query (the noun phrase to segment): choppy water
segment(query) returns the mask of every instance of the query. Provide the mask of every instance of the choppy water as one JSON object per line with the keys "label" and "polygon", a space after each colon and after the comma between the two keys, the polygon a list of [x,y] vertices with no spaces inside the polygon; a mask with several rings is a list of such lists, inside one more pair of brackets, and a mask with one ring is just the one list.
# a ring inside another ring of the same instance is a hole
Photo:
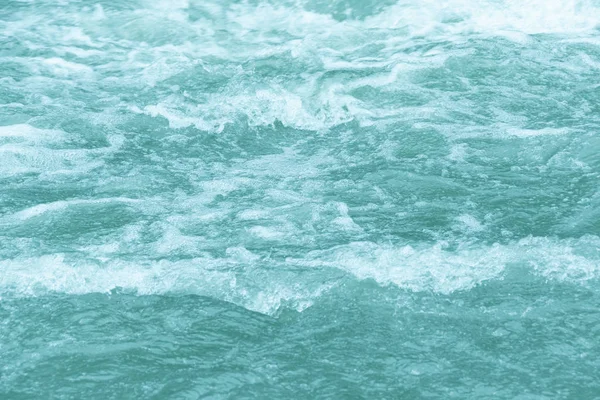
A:
{"label": "choppy water", "polygon": [[261,1],[129,0],[1,0],[0,5],[0,395],[1,399],[402,398],[592,399],[600,397],[600,1],[588,0],[415,0]]}

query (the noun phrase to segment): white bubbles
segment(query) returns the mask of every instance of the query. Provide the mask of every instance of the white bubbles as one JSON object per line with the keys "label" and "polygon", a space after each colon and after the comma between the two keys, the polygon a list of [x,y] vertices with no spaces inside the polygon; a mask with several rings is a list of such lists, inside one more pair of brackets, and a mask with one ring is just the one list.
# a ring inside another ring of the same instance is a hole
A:
{"label": "white bubbles", "polygon": [[69,77],[73,75],[80,75],[89,76],[93,73],[93,69],[86,65],[67,61],[63,59],[56,57],[43,59],[42,63],[48,66],[50,73],[56,76],[61,77]]}
{"label": "white bubbles", "polygon": [[[116,288],[140,294],[195,294],[206,295],[238,304],[252,310],[272,314],[283,305],[294,307],[300,312],[337,285],[334,270],[346,271],[360,280],[372,279],[385,287],[390,285],[416,292],[433,292],[444,294],[468,290],[489,280],[501,280],[508,269],[515,267],[525,267],[533,274],[552,281],[580,284],[600,278],[600,239],[594,235],[579,239],[555,239],[530,237],[509,244],[486,246],[465,244],[454,250],[442,242],[434,245],[396,246],[359,242],[338,246],[331,249],[310,252],[303,258],[289,258],[283,263],[264,258],[241,246],[227,248],[223,257],[203,256],[180,261],[160,260],[146,260],[128,261],[118,257],[118,246],[108,244],[94,248],[88,247],[89,257],[56,254],[0,261],[0,294],[20,297],[36,296],[54,292],[72,294],[107,293]],[[179,234],[167,234],[157,246],[181,246],[183,237]]]}
{"label": "white bubbles", "polygon": [[103,164],[102,156],[116,151],[122,144],[122,138],[117,136],[106,137],[108,146],[96,148],[74,148],[69,142],[74,138],[62,130],[36,128],[28,124],[17,124],[13,125],[0,127],[0,175],[7,176],[16,176],[27,173],[40,173],[40,179],[54,180],[56,176],[65,175],[82,175]]}
{"label": "white bubbles", "polygon": [[20,211],[5,218],[21,220],[27,220],[42,215],[46,213],[59,212],[73,206],[84,205],[88,205],[118,203],[136,203],[140,202],[133,199],[123,198],[110,198],[106,199],[80,200],[58,201],[50,203],[40,204]]}
{"label": "white bubbles", "polygon": [[595,29],[598,25],[600,10],[595,2],[587,0],[569,0],[557,2],[538,0],[516,1],[510,0],[476,2],[465,0],[453,0],[446,2],[421,0],[414,2],[399,2],[382,13],[367,19],[368,24],[379,27],[396,28],[408,27],[413,35],[439,35],[444,34],[457,35],[462,33],[475,32],[502,36],[519,41],[524,40],[520,34],[559,33],[571,33],[588,32]]}
{"label": "white bubbles", "polygon": [[269,89],[260,89],[256,90],[248,89],[242,94],[227,91],[225,94],[217,94],[213,96],[205,103],[199,103],[192,105],[184,105],[178,99],[168,100],[159,104],[146,106],[142,112],[154,117],[159,116],[168,119],[170,127],[178,129],[193,126],[203,131],[216,132],[221,132],[227,123],[234,123],[241,117],[246,117],[250,126],[255,127],[272,125],[277,122],[281,123],[285,126],[303,130],[322,131],[353,119],[348,111],[343,109],[343,104],[334,104],[338,98],[334,95],[326,96],[323,100],[322,106],[328,108],[316,113],[309,109],[303,100],[299,95],[279,87],[273,87]]}
{"label": "white bubbles", "polygon": [[[393,285],[416,292],[429,291],[447,294],[460,290],[468,290],[488,280],[501,279],[504,271],[512,266],[524,266],[536,274],[556,281],[576,283],[584,283],[589,280],[600,278],[600,259],[597,254],[600,249],[600,240],[596,235],[579,239],[567,239],[563,240],[531,237],[506,245],[497,244],[490,246],[464,244],[455,250],[449,249],[447,243],[441,242],[432,246],[427,245],[394,247],[367,242],[358,242],[336,247],[325,251],[315,251],[308,254],[305,260],[292,260],[300,265],[338,268],[350,272],[359,279],[373,279],[382,285]],[[592,252],[596,256],[590,257],[588,246],[592,246]]]}
{"label": "white bubbles", "polygon": [[249,232],[253,235],[262,239],[269,240],[274,240],[279,239],[284,237],[284,233],[275,228],[264,226],[254,226],[249,228]]}
{"label": "white bubbles", "polygon": [[472,233],[483,231],[486,227],[473,216],[469,214],[463,214],[457,217],[456,216],[456,221],[460,224],[460,228],[465,230],[468,232],[474,232]]}
{"label": "white bubbles", "polygon": [[[0,278],[0,296],[32,297],[53,293],[76,295],[91,293],[109,293],[114,290],[120,290],[140,295],[170,295],[193,294],[208,296],[240,305],[251,310],[272,315],[283,305],[302,311],[313,304],[314,299],[331,288],[331,283],[323,284],[314,279],[299,285],[293,285],[293,275],[289,271],[268,274],[250,266],[258,261],[258,257],[242,247],[227,249],[227,258],[217,259],[206,256],[192,259],[177,261],[162,260],[158,261],[129,261],[116,259],[113,253],[112,257],[77,258],[63,254],[44,255],[39,257],[0,261],[0,267],[3,272]],[[105,246],[95,251],[115,252],[115,247]],[[241,263],[246,264],[246,271],[235,267]]]}
{"label": "white bubbles", "polygon": [[39,129],[27,124],[15,124],[17,125],[0,126],[0,137],[3,142],[13,139],[18,139],[19,142],[34,143],[50,143],[60,141],[63,137],[63,132],[55,130]]}
{"label": "white bubbles", "polygon": [[[558,238],[550,235],[593,230],[598,214],[597,200],[568,214],[551,214],[564,222],[545,222],[539,237],[520,238],[535,230],[516,218],[500,203],[508,189],[517,188],[516,200],[526,199],[527,185],[539,184],[536,194],[549,214],[563,206],[554,201],[565,194],[546,191],[540,178],[546,170],[592,172],[598,157],[591,145],[581,154],[560,147],[591,126],[594,98],[569,104],[570,90],[586,91],[599,65],[593,53],[564,60],[572,45],[594,46],[600,8],[592,1],[491,0],[401,1],[358,18],[348,9],[345,18],[308,8],[305,2],[241,2],[144,0],[136,3],[108,2],[81,10],[79,2],[70,2],[58,11],[50,6],[43,21],[31,8],[9,21],[0,21],[0,38],[16,45],[0,61],[11,65],[13,77],[0,81],[16,110],[0,129],[0,178],[11,181],[14,198],[2,197],[8,206],[0,218],[0,228],[21,238],[2,238],[16,249],[0,262],[0,295],[32,296],[55,292],[77,294],[125,289],[140,294],[203,294],[271,314],[284,305],[302,311],[334,286],[335,279],[373,280],[384,288],[449,294],[502,278],[513,265],[524,266],[536,276],[554,282],[584,283],[599,278],[598,237]],[[472,196],[485,205],[464,205]],[[73,177],[69,187],[61,186],[64,176]],[[571,187],[570,198],[586,197]],[[485,206],[497,214],[488,220]],[[454,247],[442,241],[451,235]],[[563,121],[555,116],[564,107]]]}
{"label": "white bubbles", "polygon": [[106,18],[106,16],[104,10],[104,9],[101,4],[95,4],[94,7],[92,15],[92,18],[95,20],[102,20]]}
{"label": "white bubbles", "polygon": [[524,138],[540,136],[545,136],[564,135],[573,131],[566,128],[545,128],[536,130],[532,129],[523,129],[509,128],[507,131],[508,134]]}
{"label": "white bubbles", "polygon": [[[465,57],[474,51],[466,45],[465,37],[501,37],[524,44],[532,34],[547,33],[575,36],[593,32],[600,18],[600,9],[593,1],[575,0],[557,2],[504,0],[479,2],[456,0],[442,3],[430,0],[400,1],[391,6],[377,8],[376,13],[363,18],[338,20],[326,12],[318,13],[299,1],[275,5],[265,1],[228,3],[177,1],[143,1],[134,9],[96,5],[83,14],[76,8],[62,10],[70,17],[52,13],[43,25],[34,17],[5,22],[4,36],[27,38],[26,43],[52,49],[43,57],[23,57],[15,60],[34,75],[46,75],[56,81],[84,81],[91,85],[100,83],[112,92],[129,93],[164,85],[179,88],[176,95],[162,95],[152,99],[129,99],[124,105],[132,111],[168,120],[170,128],[179,129],[193,126],[203,131],[221,133],[227,125],[246,118],[250,126],[268,126],[278,122],[290,128],[323,132],[350,121],[358,121],[361,126],[377,126],[384,130],[390,120],[428,119],[447,110],[463,112],[470,104],[462,105],[439,92],[435,95],[410,81],[413,72],[442,67],[450,57]],[[365,87],[376,88],[381,97],[395,98],[400,91],[418,92],[433,100],[415,107],[393,104],[376,106],[369,100],[356,98],[351,91]],[[283,58],[286,62],[265,78],[254,66],[272,58]],[[218,75],[209,95],[193,89],[195,84],[206,85]],[[159,23],[166,18],[173,20],[166,24]],[[206,67],[201,74],[198,66]]]}

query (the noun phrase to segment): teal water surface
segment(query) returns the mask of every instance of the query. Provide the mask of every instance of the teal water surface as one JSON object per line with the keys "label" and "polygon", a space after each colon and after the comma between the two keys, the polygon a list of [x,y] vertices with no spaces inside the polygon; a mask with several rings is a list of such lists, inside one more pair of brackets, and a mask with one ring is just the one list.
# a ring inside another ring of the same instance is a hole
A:
{"label": "teal water surface", "polygon": [[1,0],[0,5],[0,399],[308,399],[600,399],[600,0],[482,0],[336,0]]}

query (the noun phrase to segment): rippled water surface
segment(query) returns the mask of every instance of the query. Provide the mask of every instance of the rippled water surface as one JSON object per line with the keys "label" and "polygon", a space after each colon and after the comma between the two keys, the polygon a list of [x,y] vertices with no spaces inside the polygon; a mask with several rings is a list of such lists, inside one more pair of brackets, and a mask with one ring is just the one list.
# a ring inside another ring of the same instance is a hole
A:
{"label": "rippled water surface", "polygon": [[600,2],[596,0],[399,0],[272,0],[1,0],[0,5],[0,399],[251,399],[287,398],[412,399],[600,399]]}

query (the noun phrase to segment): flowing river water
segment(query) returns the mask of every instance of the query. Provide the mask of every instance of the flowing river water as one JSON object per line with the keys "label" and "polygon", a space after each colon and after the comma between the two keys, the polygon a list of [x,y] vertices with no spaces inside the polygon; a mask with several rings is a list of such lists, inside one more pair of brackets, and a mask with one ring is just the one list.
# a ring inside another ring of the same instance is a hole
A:
{"label": "flowing river water", "polygon": [[598,399],[600,391],[600,1],[590,0],[379,0],[218,0],[1,0],[0,5],[0,399],[287,399],[291,398],[404,399]]}

